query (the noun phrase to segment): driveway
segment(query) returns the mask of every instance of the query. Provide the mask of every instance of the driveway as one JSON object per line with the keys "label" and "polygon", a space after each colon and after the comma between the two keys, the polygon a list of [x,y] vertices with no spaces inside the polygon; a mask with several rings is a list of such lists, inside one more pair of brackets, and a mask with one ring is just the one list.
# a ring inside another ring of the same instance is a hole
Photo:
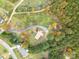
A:
{"label": "driveway", "polygon": [[34,28],[39,28],[43,30],[47,35],[49,31],[48,30],[46,27],[38,25],[33,25],[28,27],[27,27],[23,29],[17,30],[8,30],[11,32],[23,32],[28,30],[32,30]]}
{"label": "driveway", "polygon": [[1,45],[6,48],[9,52],[13,59],[17,59],[17,58],[12,48],[5,42],[1,39],[0,40],[0,45]]}

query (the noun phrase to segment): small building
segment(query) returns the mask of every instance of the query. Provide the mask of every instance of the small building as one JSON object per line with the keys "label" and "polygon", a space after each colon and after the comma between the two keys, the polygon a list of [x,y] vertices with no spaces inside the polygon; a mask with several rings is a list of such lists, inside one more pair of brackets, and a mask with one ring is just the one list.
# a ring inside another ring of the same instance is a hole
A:
{"label": "small building", "polygon": [[4,21],[0,16],[0,23],[1,25]]}
{"label": "small building", "polygon": [[28,48],[27,50],[23,48],[20,46],[17,47],[17,48],[19,52],[22,56],[23,57],[29,56],[28,55]]}
{"label": "small building", "polygon": [[38,31],[35,37],[35,39],[37,39],[38,41],[39,38],[44,36],[44,35],[43,31],[39,30],[41,31]]}

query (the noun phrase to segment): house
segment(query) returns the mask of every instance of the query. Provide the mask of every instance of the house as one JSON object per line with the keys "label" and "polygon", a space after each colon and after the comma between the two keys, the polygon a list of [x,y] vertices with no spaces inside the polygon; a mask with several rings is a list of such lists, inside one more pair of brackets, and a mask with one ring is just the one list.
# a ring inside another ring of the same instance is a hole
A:
{"label": "house", "polygon": [[38,40],[39,38],[44,36],[44,35],[43,31],[39,30],[36,35],[35,38],[36,39]]}

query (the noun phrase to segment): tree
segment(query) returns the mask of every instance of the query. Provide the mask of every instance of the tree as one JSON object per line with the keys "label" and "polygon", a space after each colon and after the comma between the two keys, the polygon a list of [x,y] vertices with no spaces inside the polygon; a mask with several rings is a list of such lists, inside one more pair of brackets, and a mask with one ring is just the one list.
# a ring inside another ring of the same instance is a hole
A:
{"label": "tree", "polygon": [[[73,51],[71,52],[75,52],[71,54],[74,55],[70,58],[77,59],[79,58],[78,54],[79,55],[78,51],[79,53],[79,28],[78,30],[79,26],[79,16],[78,18],[79,15],[78,10],[79,10],[78,6],[79,8],[79,4],[78,0],[74,1],[76,0],[71,1],[73,0],[69,0],[65,1],[68,3],[63,9],[62,8],[61,4],[64,3],[63,0],[58,0],[60,1],[53,0],[54,4],[53,2],[51,9],[50,7],[50,10],[52,14],[50,15],[56,14],[54,15],[58,16],[58,18],[59,18],[62,25],[62,29],[60,30],[59,31],[63,34],[59,36],[57,36],[51,37],[55,34],[50,35],[46,38],[48,38],[48,41],[44,43],[42,43],[39,45],[33,47],[28,50],[31,50],[33,52],[38,51],[36,52],[40,52],[47,50],[49,51],[49,59],[65,59],[64,54],[64,49],[68,47],[71,47]],[[61,13],[62,12],[65,11],[66,12],[61,15],[60,11]],[[48,46],[48,48],[45,48],[45,50],[43,48]],[[60,15],[62,17],[59,17]],[[62,21],[63,18],[64,21]],[[45,44],[47,45],[42,45]],[[62,10],[64,10],[62,11],[60,10]],[[50,32],[52,32],[51,30]]]}
{"label": "tree", "polygon": [[[79,9],[78,7],[79,7],[79,3],[78,3],[78,0],[75,1],[75,0],[72,1],[72,0],[68,0],[66,1],[68,3],[67,6],[64,7],[64,9],[63,9],[60,7],[61,3],[63,3],[63,1],[61,0],[61,1],[56,1],[54,0],[54,3],[52,4],[51,10],[50,10],[52,14],[55,14],[56,16],[60,16],[60,12],[63,12],[61,10],[64,10],[65,11],[65,14],[63,13],[64,17],[62,16],[58,18],[61,19],[60,21],[61,21],[63,28],[63,29],[61,30],[66,35],[63,38],[61,38],[61,40],[58,41],[58,42],[57,41],[55,47],[54,47],[57,52],[56,54],[55,51],[53,51],[49,53],[49,56],[51,56],[49,59],[59,59],[59,58],[56,57],[59,57],[60,55],[58,54],[59,53],[58,51],[61,50],[65,49],[65,47],[69,46],[69,47],[72,47],[72,48],[75,53],[74,56],[77,56],[77,57],[72,57],[73,59],[79,58],[79,56],[77,54],[76,50],[78,50],[79,48],[78,46],[79,45],[78,41],[79,42],[78,38],[79,39],[78,35],[79,35],[79,29],[78,28],[79,26],[78,26],[78,23],[79,23],[79,18],[78,17],[79,14],[77,14],[78,12],[77,10]],[[53,46],[52,46],[51,50],[53,49]],[[60,2],[60,4],[56,4]],[[64,58],[60,58],[60,59],[64,59]],[[53,5],[56,5],[53,7]],[[55,57],[52,56],[55,55]],[[61,20],[63,19],[64,21]],[[61,57],[64,56],[62,55]],[[57,5],[58,7],[56,7]],[[54,9],[53,11],[52,9]],[[58,48],[57,50],[56,48]],[[57,39],[57,38],[54,38]],[[59,10],[57,11],[57,10]],[[52,53],[54,53],[52,54]],[[55,8],[56,7],[56,8]],[[60,39],[60,38],[59,38]]]}

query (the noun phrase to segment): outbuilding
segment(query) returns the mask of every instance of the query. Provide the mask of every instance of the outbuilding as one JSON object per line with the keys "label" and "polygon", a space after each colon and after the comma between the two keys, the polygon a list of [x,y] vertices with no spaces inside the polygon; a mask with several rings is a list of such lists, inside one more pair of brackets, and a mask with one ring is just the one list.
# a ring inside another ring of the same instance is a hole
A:
{"label": "outbuilding", "polygon": [[4,21],[3,18],[0,17],[0,23],[1,25]]}

